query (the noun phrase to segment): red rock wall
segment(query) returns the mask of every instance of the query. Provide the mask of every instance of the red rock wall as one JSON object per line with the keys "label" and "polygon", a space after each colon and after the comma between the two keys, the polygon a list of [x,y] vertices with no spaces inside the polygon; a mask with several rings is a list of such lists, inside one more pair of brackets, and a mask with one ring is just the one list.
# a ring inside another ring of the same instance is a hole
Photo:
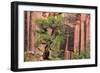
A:
{"label": "red rock wall", "polygon": [[[74,33],[74,48],[73,46],[74,52],[78,52],[79,53],[85,49],[87,45],[85,45],[89,42],[90,38],[90,15],[86,14],[80,14],[80,15],[79,19],[75,21],[74,25],[70,25],[70,26],[75,28]],[[49,13],[38,12],[34,12],[26,11],[27,22],[26,20],[25,22],[27,23],[25,24],[27,28],[25,28],[25,30],[24,34],[27,33],[27,36],[26,34],[25,39],[27,43],[25,45],[27,46],[25,48],[29,51],[30,51],[34,52],[35,50],[34,44],[36,40],[36,39],[38,36],[38,34],[34,33],[33,30],[39,29],[37,26],[36,21],[35,23],[36,19],[41,18],[47,19],[46,18],[48,17]],[[68,43],[69,45],[68,40],[70,40],[66,37],[67,38],[66,43],[66,45],[64,55],[64,59],[71,59],[71,54],[72,52],[67,50],[68,48]]]}

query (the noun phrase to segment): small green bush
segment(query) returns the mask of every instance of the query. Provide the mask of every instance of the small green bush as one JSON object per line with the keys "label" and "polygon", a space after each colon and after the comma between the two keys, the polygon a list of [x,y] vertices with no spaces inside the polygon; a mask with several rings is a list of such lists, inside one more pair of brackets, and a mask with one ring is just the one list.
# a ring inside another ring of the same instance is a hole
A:
{"label": "small green bush", "polygon": [[86,59],[90,58],[90,48],[87,48],[83,51],[79,53],[81,54],[73,52],[72,55],[72,59]]}

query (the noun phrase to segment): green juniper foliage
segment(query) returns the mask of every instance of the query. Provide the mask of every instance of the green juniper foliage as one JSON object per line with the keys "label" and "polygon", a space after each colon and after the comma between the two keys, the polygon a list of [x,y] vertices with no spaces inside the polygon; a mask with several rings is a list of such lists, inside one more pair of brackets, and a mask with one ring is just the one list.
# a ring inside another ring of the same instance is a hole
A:
{"label": "green juniper foliage", "polygon": [[[35,47],[38,48],[41,43],[41,41],[45,41],[46,43],[46,49],[45,47],[46,51],[44,52],[48,51],[48,53],[49,53],[47,57],[48,57],[49,60],[56,60],[63,59],[62,53],[63,54],[61,50],[62,49],[63,51],[64,48],[59,48],[61,47],[61,43],[63,43],[65,39],[65,31],[63,21],[63,17],[59,16],[53,17],[55,16],[49,16],[47,20],[45,19],[37,19],[37,21],[36,21],[40,29],[40,30],[37,31],[39,32],[35,31],[39,34],[39,38],[38,36],[37,40],[35,44]],[[51,35],[50,33],[49,35],[47,30],[49,27],[52,31]]]}

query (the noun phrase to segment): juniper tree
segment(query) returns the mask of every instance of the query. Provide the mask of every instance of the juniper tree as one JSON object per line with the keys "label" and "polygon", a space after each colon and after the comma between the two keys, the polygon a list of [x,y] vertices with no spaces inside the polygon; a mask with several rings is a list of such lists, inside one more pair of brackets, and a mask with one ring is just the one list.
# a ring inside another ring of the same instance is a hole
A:
{"label": "juniper tree", "polygon": [[62,54],[63,56],[62,50],[64,50],[64,48],[61,48],[61,44],[63,44],[65,39],[66,34],[65,36],[65,30],[63,21],[63,17],[59,15],[60,16],[50,16],[46,19],[42,19],[41,17],[41,19],[37,19],[37,22],[36,20],[38,27],[41,29],[33,31],[39,34],[39,38],[38,36],[36,43],[35,41],[35,48],[40,48],[38,47],[42,44],[43,40],[45,43],[44,44],[46,45],[45,50],[43,53],[44,53],[43,58],[48,60],[48,59],[51,60],[63,59],[63,58]]}

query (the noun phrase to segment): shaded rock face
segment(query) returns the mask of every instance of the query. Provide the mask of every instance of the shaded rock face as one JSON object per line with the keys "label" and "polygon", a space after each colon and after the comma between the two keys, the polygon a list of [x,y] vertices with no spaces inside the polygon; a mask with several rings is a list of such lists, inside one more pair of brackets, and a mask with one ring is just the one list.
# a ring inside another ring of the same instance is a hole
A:
{"label": "shaded rock face", "polygon": [[[70,59],[71,57],[71,51],[76,52],[80,54],[80,52],[86,50],[87,42],[89,42],[90,36],[89,37],[90,33],[90,15],[89,14],[75,13],[77,14],[73,13],[67,13],[63,15],[64,19],[64,23],[66,26],[66,32],[69,32],[67,33],[71,32],[70,33],[73,32],[72,34],[73,35],[69,37],[67,34],[68,37],[66,37],[66,47],[64,57],[66,59]],[[72,29],[74,30],[71,30]]]}

